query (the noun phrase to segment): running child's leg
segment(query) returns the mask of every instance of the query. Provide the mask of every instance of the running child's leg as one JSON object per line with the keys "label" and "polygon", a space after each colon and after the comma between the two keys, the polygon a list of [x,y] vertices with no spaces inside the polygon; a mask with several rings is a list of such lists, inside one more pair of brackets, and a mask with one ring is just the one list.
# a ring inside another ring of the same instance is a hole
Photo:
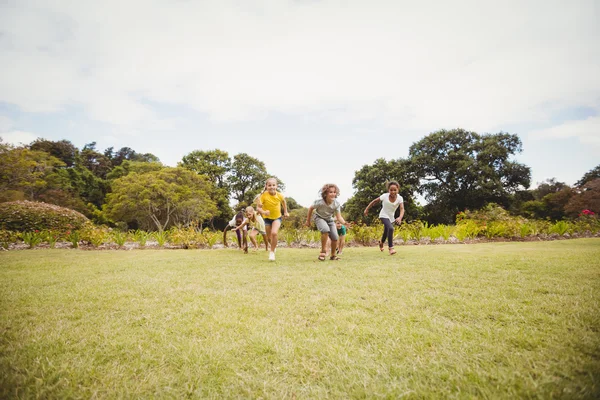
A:
{"label": "running child's leg", "polygon": [[250,237],[251,242],[253,246],[254,246],[257,251],[258,249],[258,244],[256,240],[256,237],[258,233],[258,231],[254,229],[253,228],[249,235]]}
{"label": "running child's leg", "polygon": [[270,242],[271,252],[275,252],[277,246],[277,242],[278,238],[277,239],[279,229],[281,225],[281,220],[277,219],[272,222],[270,232],[269,239],[270,237]]}
{"label": "running child's leg", "polygon": [[386,237],[388,242],[388,247],[390,248],[394,247],[393,242],[393,238],[394,228],[391,221],[387,218],[380,218],[380,219],[384,225],[384,234],[383,234],[381,242],[385,244]]}

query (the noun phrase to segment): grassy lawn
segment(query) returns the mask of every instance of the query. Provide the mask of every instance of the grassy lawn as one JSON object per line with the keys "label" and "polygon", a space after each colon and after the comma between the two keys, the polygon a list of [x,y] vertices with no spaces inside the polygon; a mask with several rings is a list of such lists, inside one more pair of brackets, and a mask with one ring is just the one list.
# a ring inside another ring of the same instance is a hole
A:
{"label": "grassy lawn", "polygon": [[123,251],[36,250],[0,252],[0,398],[368,398],[600,398],[600,238],[544,242],[425,246],[400,246],[394,258],[373,248],[347,248],[341,261],[318,262],[315,249],[279,249],[276,262],[268,262],[266,251],[245,255],[236,250],[145,250]]}

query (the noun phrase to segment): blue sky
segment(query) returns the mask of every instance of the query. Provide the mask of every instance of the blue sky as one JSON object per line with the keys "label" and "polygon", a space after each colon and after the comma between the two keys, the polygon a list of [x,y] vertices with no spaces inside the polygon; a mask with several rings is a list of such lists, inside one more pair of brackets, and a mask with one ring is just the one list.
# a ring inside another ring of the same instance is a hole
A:
{"label": "blue sky", "polygon": [[308,206],[323,183],[334,182],[340,185],[342,202],[352,195],[353,172],[376,159],[406,157],[411,144],[433,131],[460,127],[480,133],[508,132],[520,135],[525,150],[516,158],[532,168],[533,184],[552,177],[571,185],[600,162],[600,6],[597,1],[457,1],[453,2],[361,1],[202,1],[164,0],[92,1],[5,1],[0,4],[0,137],[11,143],[28,143],[38,137],[69,140],[79,147],[95,140],[98,149],[130,147],[139,152],[150,152],[172,167],[189,151],[220,148],[232,156],[243,151],[265,162],[268,170],[286,181],[285,194]]}

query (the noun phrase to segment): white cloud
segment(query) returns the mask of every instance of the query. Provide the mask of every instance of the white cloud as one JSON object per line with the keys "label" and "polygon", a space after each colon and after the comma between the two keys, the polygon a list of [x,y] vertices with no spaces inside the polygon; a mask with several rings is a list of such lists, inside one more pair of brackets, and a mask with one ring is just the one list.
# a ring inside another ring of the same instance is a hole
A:
{"label": "white cloud", "polygon": [[63,2],[29,2],[34,6],[8,7],[1,20],[6,32],[2,48],[3,58],[12,60],[0,67],[3,77],[0,83],[1,99],[29,111],[55,111],[71,104],[83,105],[91,118],[120,125],[152,124],[154,116],[142,100],[189,105],[219,121],[261,119],[269,112],[303,113],[341,107],[349,110],[344,119],[376,118],[389,124],[418,129],[463,126],[476,130],[488,130],[504,124],[549,118],[539,107],[552,101],[564,106],[587,105],[600,89],[600,79],[595,72],[600,64],[600,52],[591,50],[597,44],[598,32],[593,14],[593,1],[565,2],[513,2],[498,4],[467,1],[456,3],[384,1],[260,2],[172,2],[154,1],[102,2],[82,1],[69,4],[68,9]]}
{"label": "white cloud", "polygon": [[600,117],[595,116],[582,120],[569,121],[546,129],[538,130],[531,132],[530,135],[533,139],[541,140],[551,138],[576,138],[586,145],[597,147],[600,152]]}
{"label": "white cloud", "polygon": [[28,145],[40,136],[30,132],[14,130],[12,131],[4,132],[0,133],[0,135],[5,143],[8,143],[16,145]]}

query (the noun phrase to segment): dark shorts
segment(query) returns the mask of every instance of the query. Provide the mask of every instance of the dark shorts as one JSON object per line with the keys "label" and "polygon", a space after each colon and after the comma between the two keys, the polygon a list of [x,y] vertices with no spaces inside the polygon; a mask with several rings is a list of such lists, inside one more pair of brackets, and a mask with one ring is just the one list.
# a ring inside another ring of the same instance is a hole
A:
{"label": "dark shorts", "polygon": [[280,217],[276,219],[264,218],[265,225],[268,226],[272,225],[273,222],[276,221],[282,222],[282,218]]}

